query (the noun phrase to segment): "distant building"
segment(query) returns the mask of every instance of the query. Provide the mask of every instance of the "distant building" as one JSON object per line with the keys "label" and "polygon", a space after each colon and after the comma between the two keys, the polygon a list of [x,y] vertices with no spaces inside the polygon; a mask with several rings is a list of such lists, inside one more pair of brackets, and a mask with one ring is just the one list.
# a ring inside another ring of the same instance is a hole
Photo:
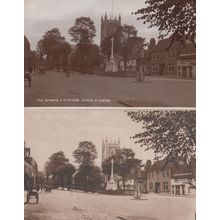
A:
{"label": "distant building", "polygon": [[31,188],[35,188],[36,186],[38,171],[38,167],[37,163],[33,157],[31,157],[31,152],[30,148],[28,148],[24,147],[24,188],[27,190]]}
{"label": "distant building", "polygon": [[162,192],[180,195],[181,194],[195,194],[195,167],[188,167],[183,163],[180,161],[169,162],[166,158],[165,159],[157,161],[150,167],[147,170],[147,191],[150,192],[160,193]]}
{"label": "distant building", "polygon": [[28,71],[29,69],[30,51],[30,43],[26,36],[24,36],[24,71]]}
{"label": "distant building", "polygon": [[194,195],[196,194],[195,190],[196,186],[195,171],[195,169],[191,169],[184,167],[182,167],[173,172],[171,179],[171,194],[176,195]]}
{"label": "distant building", "polygon": [[171,38],[160,40],[157,44],[154,38],[149,41],[148,49],[145,53],[145,59],[146,71],[151,74],[168,75],[177,77],[192,78],[196,77],[195,71],[196,57],[196,52],[195,43],[193,43],[188,40],[179,41],[175,41],[171,44]]}
{"label": "distant building", "polygon": [[109,141],[106,136],[105,140],[102,141],[102,162],[106,159],[115,154],[116,150],[120,148],[120,140],[119,138],[117,142],[115,139],[114,143],[112,140]]}
{"label": "distant building", "polygon": [[117,20],[116,16],[115,18],[111,18],[111,16],[108,20],[107,15],[106,13],[105,13],[104,19],[102,15],[101,20],[101,39],[100,46],[101,44],[101,43],[104,39],[109,37],[113,35],[118,32],[121,26],[121,18],[120,14]]}

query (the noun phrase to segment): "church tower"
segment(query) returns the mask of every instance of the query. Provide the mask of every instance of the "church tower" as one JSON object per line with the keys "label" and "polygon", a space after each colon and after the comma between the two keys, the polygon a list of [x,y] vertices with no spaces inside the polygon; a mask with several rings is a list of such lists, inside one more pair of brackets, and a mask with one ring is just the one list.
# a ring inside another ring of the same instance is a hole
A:
{"label": "church tower", "polygon": [[106,12],[103,19],[103,16],[101,16],[101,29],[100,46],[101,44],[101,43],[104,39],[109,37],[118,32],[119,30],[120,32],[121,22],[121,17],[120,13],[118,19],[115,17],[114,19],[113,16],[110,16],[110,18],[108,18]]}
{"label": "church tower", "polygon": [[120,139],[114,141],[106,139],[108,138],[106,136],[105,141],[103,138],[102,145],[102,162],[106,159],[115,154],[116,150],[120,148]]}

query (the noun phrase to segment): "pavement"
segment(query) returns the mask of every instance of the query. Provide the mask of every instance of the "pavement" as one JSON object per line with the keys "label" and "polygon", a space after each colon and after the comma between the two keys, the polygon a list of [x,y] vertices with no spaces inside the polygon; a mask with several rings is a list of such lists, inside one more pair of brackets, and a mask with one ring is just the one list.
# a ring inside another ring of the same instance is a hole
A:
{"label": "pavement", "polygon": [[76,72],[72,72],[68,78],[64,72],[49,71],[44,75],[34,74],[32,77],[32,85],[30,88],[25,81],[24,93],[25,99],[24,98],[25,107],[38,107],[47,106],[51,107],[58,106],[82,106],[117,107],[129,106],[133,107],[195,107],[196,101],[196,80],[191,80],[179,79],[147,76],[143,82],[137,82],[135,78],[108,77],[95,75],[84,74],[80,74]]}
{"label": "pavement", "polygon": [[195,198],[190,198],[166,196],[158,194],[151,194],[143,195],[141,199],[137,200],[130,196],[106,195],[95,193],[89,193],[74,191],[53,190],[51,193],[40,192],[39,204],[35,204],[34,198],[30,203],[25,205],[24,210],[24,219],[27,220],[86,220],[130,220],[194,220],[195,210]]}

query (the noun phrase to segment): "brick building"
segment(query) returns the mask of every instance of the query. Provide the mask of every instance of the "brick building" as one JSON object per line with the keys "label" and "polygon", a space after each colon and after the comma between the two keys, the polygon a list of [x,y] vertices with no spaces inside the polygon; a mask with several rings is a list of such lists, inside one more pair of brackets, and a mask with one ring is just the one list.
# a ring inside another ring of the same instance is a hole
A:
{"label": "brick building", "polygon": [[[147,191],[149,192],[162,193],[160,192],[175,194],[187,194],[194,193],[193,189],[195,185],[195,167],[187,167],[183,162],[179,161],[168,161],[165,157],[165,159],[157,161],[150,167],[146,170],[147,176],[146,174],[147,180]],[[192,189],[191,191],[190,193],[190,189]]]}
{"label": "brick building", "polygon": [[145,62],[146,68],[148,73],[153,75],[157,74],[162,75],[166,75],[178,77],[191,78],[195,78],[195,73],[196,55],[195,57],[196,51],[195,44],[188,40],[180,41],[174,41],[171,45],[171,39],[165,39],[161,40],[156,43],[156,39],[152,38],[149,43],[148,48],[145,53]]}
{"label": "brick building", "polygon": [[24,151],[24,186],[25,190],[27,190],[31,188],[35,188],[36,187],[38,171],[38,167],[37,163],[33,157],[31,157],[30,148],[26,148],[25,146]]}

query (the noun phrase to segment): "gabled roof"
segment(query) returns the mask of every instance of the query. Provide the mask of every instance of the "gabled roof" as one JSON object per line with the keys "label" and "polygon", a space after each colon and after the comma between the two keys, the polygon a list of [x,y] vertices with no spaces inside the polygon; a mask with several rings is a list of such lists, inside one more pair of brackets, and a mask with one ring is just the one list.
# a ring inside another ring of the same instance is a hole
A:
{"label": "gabled roof", "polygon": [[180,41],[174,41],[171,46],[171,41],[173,41],[169,38],[161,40],[150,50],[152,51],[156,51],[167,50],[168,48],[171,49],[180,47],[184,44]]}
{"label": "gabled roof", "polygon": [[169,38],[161,40],[149,51],[162,51],[170,49],[180,49],[181,51],[181,53],[195,53],[195,43],[194,43],[187,41],[174,41],[171,46],[171,43],[172,39]]}

